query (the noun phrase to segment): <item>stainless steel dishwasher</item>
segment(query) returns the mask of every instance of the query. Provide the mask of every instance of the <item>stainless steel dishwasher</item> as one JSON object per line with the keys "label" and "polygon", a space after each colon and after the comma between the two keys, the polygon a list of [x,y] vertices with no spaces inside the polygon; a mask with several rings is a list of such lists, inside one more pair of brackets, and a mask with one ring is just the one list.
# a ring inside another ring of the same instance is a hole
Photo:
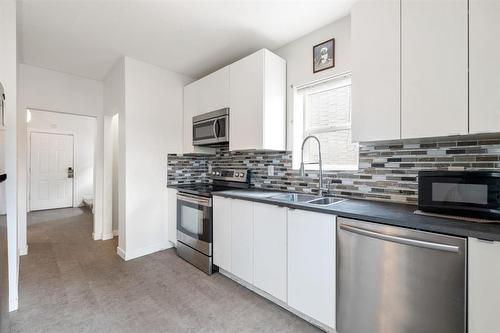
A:
{"label": "stainless steel dishwasher", "polygon": [[466,239],[438,234],[342,218],[338,218],[337,230],[337,332],[345,333],[466,333]]}

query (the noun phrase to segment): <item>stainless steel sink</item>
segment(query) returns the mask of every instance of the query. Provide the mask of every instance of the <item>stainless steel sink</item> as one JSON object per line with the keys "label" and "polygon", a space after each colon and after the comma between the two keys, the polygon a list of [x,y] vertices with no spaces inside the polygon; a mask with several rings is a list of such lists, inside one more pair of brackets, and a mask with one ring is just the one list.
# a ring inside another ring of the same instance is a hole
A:
{"label": "stainless steel sink", "polygon": [[333,197],[322,197],[314,195],[309,194],[289,193],[284,193],[286,194],[281,194],[269,197],[272,199],[286,202],[291,203],[298,203],[307,205],[326,206],[332,205],[338,203],[345,201],[346,199],[339,198]]}
{"label": "stainless steel sink", "polygon": [[309,201],[308,204],[311,204],[321,206],[326,206],[342,202],[346,200],[346,199],[331,197],[323,197],[321,198]]}
{"label": "stainless steel sink", "polygon": [[320,198],[319,196],[306,194],[290,193],[286,193],[288,194],[282,194],[270,197],[272,199],[289,202],[292,203],[306,203],[313,200]]}

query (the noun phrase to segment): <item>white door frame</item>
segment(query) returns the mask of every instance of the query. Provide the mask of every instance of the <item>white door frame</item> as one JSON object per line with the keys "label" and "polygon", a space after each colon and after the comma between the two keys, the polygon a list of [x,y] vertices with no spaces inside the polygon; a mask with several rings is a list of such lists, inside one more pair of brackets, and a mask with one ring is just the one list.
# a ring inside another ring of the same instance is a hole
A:
{"label": "white door frame", "polygon": [[[27,204],[28,211],[32,211],[31,204],[31,168],[32,164],[31,157],[31,134],[34,133],[58,135],[63,135],[72,136],[73,140],[72,141],[72,166],[74,175],[76,174],[75,165],[75,137],[74,133],[66,131],[56,131],[58,130],[51,131],[32,129],[28,129],[27,137],[28,142],[27,149],[27,167],[28,175],[27,182],[28,206]],[[75,189],[74,178],[73,176],[71,195],[72,195],[71,202],[71,207],[75,207]]]}
{"label": "white door frame", "polygon": [[[89,117],[95,119],[95,127],[96,131],[95,135],[94,154],[94,204],[93,229],[92,236],[94,240],[102,239],[102,209],[103,204],[102,200],[103,182],[103,115],[93,115],[59,111],[46,109],[27,105],[22,106],[22,111],[32,110],[80,116]],[[21,195],[19,198],[22,208],[19,212],[21,216],[20,236],[18,237],[20,241],[19,246],[19,251],[20,255],[28,255],[27,232],[27,224],[26,226],[29,198],[27,184],[29,180],[28,169],[28,163],[27,158],[22,162],[23,173],[19,176],[25,180],[21,187]],[[24,155],[28,151],[29,147],[28,141],[22,142],[21,151]],[[26,121],[22,125],[22,131],[25,133],[27,141],[29,130]]]}

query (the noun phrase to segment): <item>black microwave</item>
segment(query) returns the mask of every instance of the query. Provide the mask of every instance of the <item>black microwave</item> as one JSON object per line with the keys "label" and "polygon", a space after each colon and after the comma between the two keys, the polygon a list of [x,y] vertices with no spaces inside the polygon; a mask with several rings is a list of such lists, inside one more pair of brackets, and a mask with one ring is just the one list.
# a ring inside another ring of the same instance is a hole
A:
{"label": "black microwave", "polygon": [[428,212],[459,216],[464,216],[495,220],[500,220],[500,172],[488,171],[420,171],[418,175],[418,206],[419,210]]}

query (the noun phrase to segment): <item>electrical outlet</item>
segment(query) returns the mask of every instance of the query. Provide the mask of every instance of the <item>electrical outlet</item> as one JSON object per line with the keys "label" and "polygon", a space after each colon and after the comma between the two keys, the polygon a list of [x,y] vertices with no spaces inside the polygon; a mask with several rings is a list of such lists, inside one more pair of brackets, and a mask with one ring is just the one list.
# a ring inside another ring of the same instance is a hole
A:
{"label": "electrical outlet", "polygon": [[274,176],[274,167],[273,165],[269,165],[268,168],[268,176]]}

